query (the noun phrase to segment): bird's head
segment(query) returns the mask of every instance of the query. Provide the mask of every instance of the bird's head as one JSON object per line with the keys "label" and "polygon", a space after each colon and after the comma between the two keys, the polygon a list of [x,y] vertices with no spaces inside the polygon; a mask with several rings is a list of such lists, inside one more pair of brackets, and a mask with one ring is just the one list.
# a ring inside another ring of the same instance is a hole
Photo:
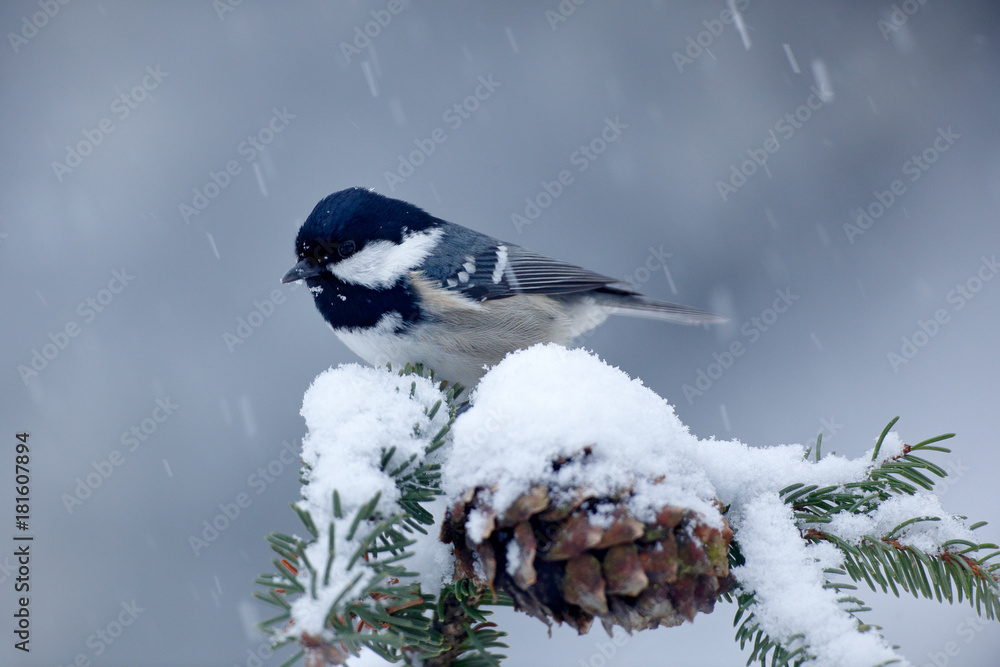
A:
{"label": "bird's head", "polygon": [[417,207],[403,201],[386,197],[366,189],[356,187],[339,191],[321,200],[300,228],[294,245],[298,262],[282,279],[283,284],[305,279],[311,288],[333,279],[349,284],[380,289],[392,286],[423,260],[432,250],[440,234],[437,227],[442,223]]}

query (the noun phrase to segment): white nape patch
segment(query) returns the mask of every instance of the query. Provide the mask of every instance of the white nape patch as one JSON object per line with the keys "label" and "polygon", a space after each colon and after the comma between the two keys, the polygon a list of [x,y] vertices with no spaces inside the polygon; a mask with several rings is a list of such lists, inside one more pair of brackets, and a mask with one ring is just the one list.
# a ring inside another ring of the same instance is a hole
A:
{"label": "white nape patch", "polygon": [[469,282],[470,277],[469,273],[464,271],[460,271],[457,275],[459,282],[464,284]]}
{"label": "white nape patch", "polygon": [[492,280],[495,284],[499,284],[502,278],[507,265],[507,256],[508,250],[505,245],[499,245],[496,250],[497,258],[495,268],[492,274]]}
{"label": "white nape patch", "polygon": [[433,251],[443,232],[439,228],[426,231],[404,235],[402,242],[398,244],[388,241],[379,241],[369,244],[350,257],[328,265],[328,270],[339,279],[345,282],[371,288],[383,288],[390,287],[411,270],[415,268]]}

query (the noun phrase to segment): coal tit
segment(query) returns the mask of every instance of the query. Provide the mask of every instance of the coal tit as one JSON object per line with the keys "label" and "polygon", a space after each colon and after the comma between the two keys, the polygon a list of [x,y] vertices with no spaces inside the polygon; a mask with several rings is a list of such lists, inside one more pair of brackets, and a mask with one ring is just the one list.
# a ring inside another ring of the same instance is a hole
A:
{"label": "coal tit", "polygon": [[283,284],[305,279],[318,309],[338,338],[360,357],[373,364],[419,362],[434,370],[438,377],[473,387],[488,367],[497,364],[508,352],[542,342],[569,343],[576,337],[602,323],[612,312],[689,324],[716,323],[725,320],[693,308],[649,299],[620,281],[542,255],[434,217],[414,205],[357,187],[334,193],[320,201],[298,231],[295,246],[298,262],[282,279]]}

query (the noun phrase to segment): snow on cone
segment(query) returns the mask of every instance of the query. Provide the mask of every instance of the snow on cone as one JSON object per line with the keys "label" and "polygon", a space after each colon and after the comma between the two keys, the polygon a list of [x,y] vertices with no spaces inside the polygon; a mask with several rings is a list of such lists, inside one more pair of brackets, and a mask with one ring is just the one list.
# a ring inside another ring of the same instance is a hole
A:
{"label": "snow on cone", "polygon": [[[711,613],[717,596],[732,587],[727,554],[733,533],[723,519],[721,530],[703,521],[699,513],[683,507],[662,506],[651,523],[638,520],[628,511],[629,490],[614,497],[601,497],[585,488],[560,489],[549,485],[534,485],[500,513],[491,504],[494,490],[483,487],[468,490],[449,510],[442,529],[442,540],[453,544],[456,557],[456,578],[467,577],[486,587],[498,588],[514,600],[516,607],[547,623],[565,622],[584,634],[597,616],[609,633],[616,623],[628,631],[676,625],[692,620],[697,612]],[[586,448],[577,459],[585,466],[590,452]]]}

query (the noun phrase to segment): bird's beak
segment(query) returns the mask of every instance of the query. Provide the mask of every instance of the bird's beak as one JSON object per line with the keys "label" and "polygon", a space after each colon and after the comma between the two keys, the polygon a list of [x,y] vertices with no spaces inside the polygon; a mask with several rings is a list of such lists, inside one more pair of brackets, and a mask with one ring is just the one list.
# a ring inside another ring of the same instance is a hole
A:
{"label": "bird's beak", "polygon": [[294,282],[300,280],[320,274],[325,267],[312,259],[307,258],[300,261],[282,277],[281,282],[286,283]]}

